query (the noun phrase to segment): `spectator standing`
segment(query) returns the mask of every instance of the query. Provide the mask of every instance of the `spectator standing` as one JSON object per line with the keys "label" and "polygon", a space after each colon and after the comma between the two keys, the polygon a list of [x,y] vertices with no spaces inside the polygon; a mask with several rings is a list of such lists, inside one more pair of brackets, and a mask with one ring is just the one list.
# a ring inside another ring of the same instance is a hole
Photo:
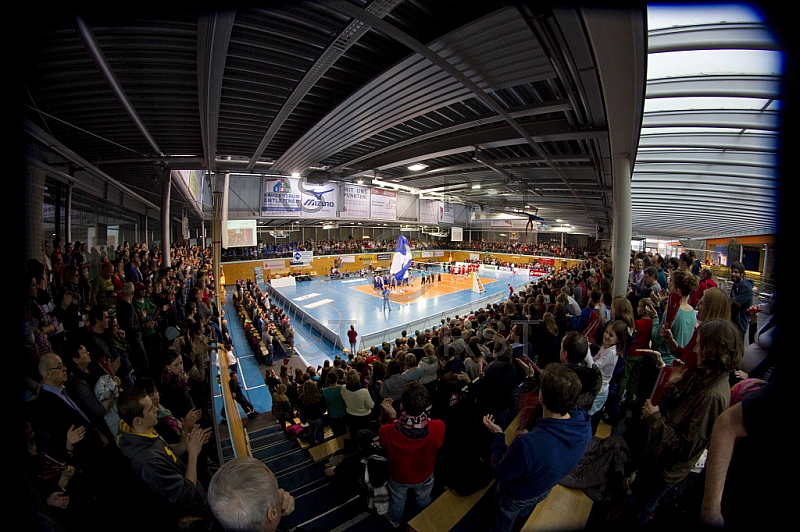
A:
{"label": "spectator standing", "polygon": [[750,319],[748,310],[752,304],[753,296],[753,282],[749,279],[745,279],[745,268],[742,262],[736,261],[730,267],[730,274],[733,285],[731,286],[730,295],[739,303],[739,311],[737,323],[743,338],[748,330]]}
{"label": "spectator standing", "polygon": [[493,435],[493,439],[490,466],[497,482],[492,531],[511,531],[517,518],[526,518],[533,510],[537,504],[546,498],[552,488],[578,464],[592,438],[589,418],[586,412],[576,404],[581,391],[581,382],[572,370],[560,364],[551,364],[542,373],[539,399],[544,415],[534,429],[515,438],[511,445],[507,446],[502,428],[494,423],[492,415],[486,415],[482,422]]}
{"label": "spectator standing", "polygon": [[352,353],[356,353],[357,342],[357,338],[358,334],[355,329],[351,323],[350,329],[347,333],[351,351]]}
{"label": "spectator standing", "polygon": [[413,490],[418,510],[422,510],[431,503],[431,491],[434,483],[433,468],[437,453],[444,440],[445,424],[442,420],[429,419],[425,410],[429,399],[427,390],[419,382],[411,381],[404,386],[401,397],[402,412],[399,419],[390,398],[385,399],[381,405],[389,417],[389,422],[381,427],[379,433],[380,444],[387,452],[389,460],[389,477],[390,505],[387,517],[391,525],[396,528],[401,525],[408,490]]}

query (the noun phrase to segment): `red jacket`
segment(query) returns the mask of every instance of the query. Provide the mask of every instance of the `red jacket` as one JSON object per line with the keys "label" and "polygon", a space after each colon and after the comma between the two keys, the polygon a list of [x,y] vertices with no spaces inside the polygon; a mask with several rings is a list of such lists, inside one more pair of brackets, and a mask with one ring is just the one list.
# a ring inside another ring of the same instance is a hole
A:
{"label": "red jacket", "polygon": [[401,433],[397,427],[398,421],[396,420],[380,427],[379,436],[380,445],[387,451],[389,462],[389,474],[392,479],[401,484],[416,484],[421,483],[428,479],[433,472],[435,460],[439,449],[442,445],[446,426],[442,420],[432,419],[427,423],[428,433],[427,437],[420,439],[412,439]]}
{"label": "red jacket", "polygon": [[690,305],[694,308],[706,289],[714,287],[718,287],[716,283],[712,278],[708,278],[701,281],[700,282],[698,287],[690,296],[688,300],[689,305]]}

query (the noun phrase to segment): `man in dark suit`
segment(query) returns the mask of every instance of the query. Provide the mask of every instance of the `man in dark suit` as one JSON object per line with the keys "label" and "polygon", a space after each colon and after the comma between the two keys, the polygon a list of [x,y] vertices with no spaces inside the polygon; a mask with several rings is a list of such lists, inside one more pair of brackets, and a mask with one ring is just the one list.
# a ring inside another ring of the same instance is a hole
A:
{"label": "man in dark suit", "polygon": [[[44,452],[60,456],[67,452],[82,467],[94,468],[98,459],[103,453],[103,449],[109,443],[99,427],[92,423],[92,418],[80,409],[77,403],[69,397],[64,386],[67,380],[67,372],[66,367],[60,357],[52,352],[42,356],[39,366],[39,370],[42,377],[42,387],[38,397],[30,405],[31,422],[37,435],[39,448]],[[68,445],[67,433],[79,429],[85,436],[73,445]]]}
{"label": "man in dark suit", "polygon": [[28,403],[27,417],[35,430],[37,448],[40,454],[48,456],[58,462],[72,465],[76,470],[76,475],[70,482],[70,505],[79,507],[84,518],[90,516],[98,522],[113,518],[115,511],[124,512],[138,500],[132,486],[130,468],[114,442],[109,440],[92,420],[67,393],[64,386],[67,380],[67,369],[60,357],[53,353],[47,353],[40,358],[39,371],[42,376],[42,385],[37,398]]}

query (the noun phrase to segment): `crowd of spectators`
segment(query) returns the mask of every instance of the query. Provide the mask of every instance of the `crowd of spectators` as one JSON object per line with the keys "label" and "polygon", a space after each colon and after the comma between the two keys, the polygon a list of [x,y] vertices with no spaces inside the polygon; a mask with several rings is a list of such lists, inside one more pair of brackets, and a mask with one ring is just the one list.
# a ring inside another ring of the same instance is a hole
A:
{"label": "crowd of spectators", "polygon": [[[257,246],[233,247],[224,249],[222,253],[222,261],[256,260],[289,257],[296,251],[313,251],[315,255],[330,255],[381,252],[394,252],[396,245],[396,238],[372,240],[368,239],[360,240],[351,239],[343,240],[315,240],[265,243],[261,243]],[[537,255],[552,257],[584,259],[602,253],[600,248],[566,245],[556,242],[531,243],[488,240],[471,240],[459,242],[453,242],[445,240],[421,240],[409,238],[409,244],[416,250],[465,250],[479,252]]]}
{"label": "crowd of spectators", "polygon": [[[512,292],[507,300],[444,319],[440,325],[341,356],[317,368],[273,371],[274,361],[293,348],[293,328],[284,312],[252,281],[235,285],[234,300],[253,352],[266,369],[274,416],[289,437],[297,434],[294,417],[299,415],[311,444],[321,443],[328,423],[336,436],[349,434],[343,460],[325,472],[337,482],[353,482],[353,463],[373,464],[372,483],[363,483],[375,508],[397,527],[406,519],[405,499],[412,490],[419,510],[430,504],[436,484],[469,494],[497,479],[493,502],[480,513],[495,530],[511,530],[516,520],[524,519],[560,480],[579,488],[588,476],[605,480],[597,501],[609,504],[601,519],[640,524],[665,517],[665,501],[676,500],[699,511],[703,475],[696,468],[711,441],[716,418],[726,419],[728,406],[757,396],[779,372],[770,343],[773,319],[756,328],[757,316],[743,266],[731,265],[733,286],[728,292],[701,280],[710,278],[688,252],[675,260],[644,254],[632,255],[628,279],[614,280],[610,261],[601,254]],[[162,511],[169,521],[209,513],[206,492],[214,462],[209,375],[212,348],[229,350],[231,340],[224,313],[213,304],[214,287],[208,249],[177,246],[171,249],[172,265],[161,264],[158,250],[123,246],[113,260],[102,261],[94,278],[79,254],[64,255],[57,240],[49,261],[28,260],[26,273],[25,362],[27,464],[49,516],[68,528],[80,527],[88,519],[107,519],[147,504]],[[617,452],[617,469],[579,473],[595,466],[597,453]],[[612,427],[613,452],[591,437],[602,420]],[[720,505],[713,492],[703,506],[704,520],[720,520]],[[269,505],[273,524],[292,502],[282,495]],[[614,281],[627,283],[627,296],[611,297]],[[507,448],[502,433],[514,422],[516,440]]]}
{"label": "crowd of spectators", "polygon": [[[525,518],[559,480],[579,488],[587,477],[604,479],[598,507],[607,511],[599,519],[641,525],[654,518],[669,521],[669,511],[657,511],[678,500],[699,515],[702,477],[695,468],[709,445],[715,420],[735,401],[765,385],[775,372],[776,359],[764,357],[756,379],[738,370],[747,342],[738,324],[740,308],[746,313],[749,304],[722,289],[707,285],[695,299],[696,309],[687,303],[700,287],[699,278],[690,271],[698,266],[688,253],[677,261],[641,254],[631,256],[627,296],[612,297],[612,269],[608,258],[595,257],[514,292],[507,300],[442,320],[439,326],[417,331],[334,360],[319,367],[270,375],[275,413],[288,433],[295,412],[311,423],[319,423],[319,412],[304,415],[310,382],[319,389],[338,435],[348,430],[352,443],[365,436],[377,437],[388,463],[388,504],[381,508],[393,526],[401,524],[406,491],[413,491],[419,509],[429,503],[433,482],[468,493],[493,474],[499,485],[491,506],[479,513],[493,518],[495,530],[510,530],[516,518]],[[562,367],[568,370],[566,407],[541,394],[548,370]],[[553,445],[542,432],[566,430],[562,452],[546,454]],[[507,449],[499,436],[516,418],[518,445]],[[408,427],[425,427],[430,444],[407,447],[418,434],[402,432]],[[649,399],[666,365],[672,370],[659,386],[665,391],[659,402]],[[611,426],[611,438],[590,440],[602,421]],[[597,455],[616,453],[602,464],[617,464],[616,470],[597,470]],[[768,334],[748,313],[754,339]],[[540,471],[531,464],[534,456],[553,465]],[[414,469],[392,449],[399,448],[414,459]],[[667,278],[663,288],[652,289],[661,273]],[[673,309],[684,316],[666,326]],[[363,459],[364,449],[353,447],[348,452]],[[374,500],[387,495],[371,485]],[[653,263],[662,266],[644,278]],[[567,418],[573,420],[573,425],[557,424]],[[327,472],[336,478],[338,465]],[[582,456],[595,457],[578,464]]]}
{"label": "crowd of spectators", "polygon": [[159,527],[206,508],[205,490],[217,457],[209,409],[211,403],[210,366],[212,350],[229,339],[223,312],[214,305],[215,287],[209,249],[179,245],[170,248],[171,264],[163,264],[160,249],[125,243],[110,255],[87,256],[83,243],[64,246],[57,237],[49,255],[25,262],[26,296],[23,322],[26,351],[21,358],[27,467],[43,508],[39,517],[56,528],[76,529],[108,521],[125,528],[118,515],[134,515],[147,505],[166,519]]}

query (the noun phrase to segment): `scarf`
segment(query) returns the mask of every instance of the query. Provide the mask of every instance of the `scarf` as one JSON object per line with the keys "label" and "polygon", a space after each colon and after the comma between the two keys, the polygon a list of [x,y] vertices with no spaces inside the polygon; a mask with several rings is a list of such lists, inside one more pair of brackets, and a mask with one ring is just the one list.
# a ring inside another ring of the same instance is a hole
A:
{"label": "scarf", "polygon": [[427,426],[428,422],[428,417],[426,411],[417,416],[410,416],[404,411],[395,425],[400,432],[411,439],[424,439],[428,434],[428,430]]}
{"label": "scarf", "polygon": [[182,422],[173,416],[170,410],[167,409],[160,405],[158,410],[157,415],[158,420],[164,420],[167,425],[173,430],[176,435],[181,436],[183,432]]}
{"label": "scarf", "polygon": [[165,367],[162,372],[162,376],[161,380],[162,384],[174,383],[178,389],[185,391],[189,391],[191,389],[189,385],[187,376],[185,374],[181,376],[177,376]]}

